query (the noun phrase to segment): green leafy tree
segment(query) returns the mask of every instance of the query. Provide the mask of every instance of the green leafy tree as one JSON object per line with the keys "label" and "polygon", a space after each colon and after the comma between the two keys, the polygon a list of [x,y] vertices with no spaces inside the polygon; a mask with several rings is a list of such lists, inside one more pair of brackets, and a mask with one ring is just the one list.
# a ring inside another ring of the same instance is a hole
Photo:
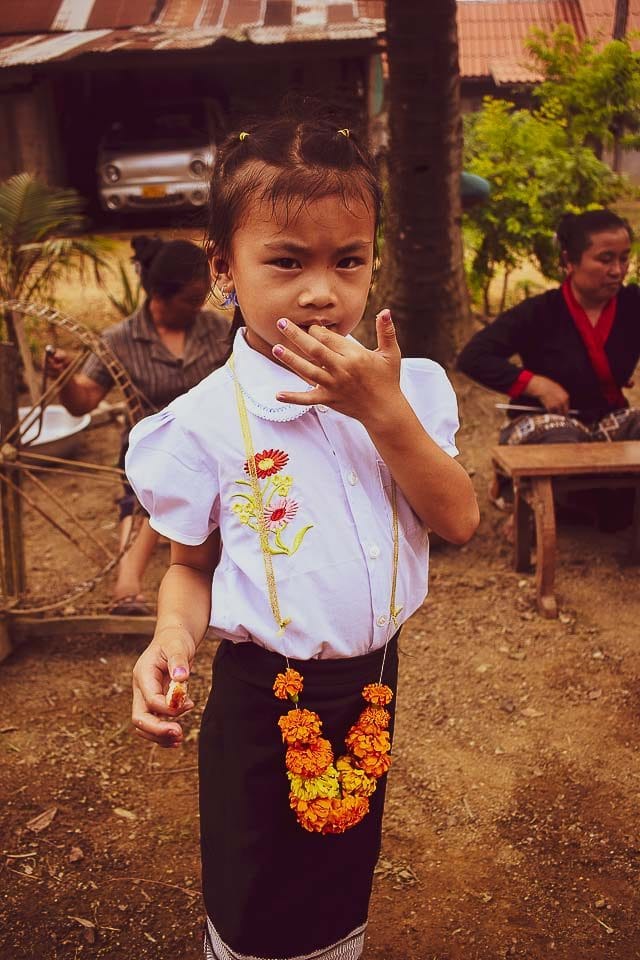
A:
{"label": "green leafy tree", "polygon": [[558,277],[558,258],[554,243],[555,228],[562,213],[568,210],[578,211],[610,203],[625,191],[625,181],[599,160],[591,149],[573,142],[565,125],[545,115],[521,109],[506,101],[487,98],[481,111],[467,116],[465,132],[465,169],[486,178],[493,186],[488,204],[473,208],[465,217],[470,245],[470,280],[472,288],[482,295],[485,314],[490,314],[489,286],[499,270],[503,272],[503,287],[500,308],[504,307],[510,273],[522,262],[532,257],[543,274],[551,279]]}
{"label": "green leafy tree", "polygon": [[640,147],[640,53],[633,49],[632,40],[627,37],[613,40],[600,49],[593,40],[579,41],[571,27],[563,23],[551,35],[539,30],[533,31],[527,47],[545,80],[534,91],[543,115],[557,120],[565,126],[570,143],[592,146],[600,157],[605,147],[613,149],[613,168],[620,170],[622,150]]}
{"label": "green leafy tree", "polygon": [[49,187],[29,173],[20,173],[0,184],[0,300],[36,300],[53,303],[55,283],[62,277],[77,273],[80,277],[88,266],[93,270],[97,280],[101,280],[101,270],[107,266],[104,256],[108,248],[106,242],[80,236],[79,232],[85,225],[82,200],[75,191]]}

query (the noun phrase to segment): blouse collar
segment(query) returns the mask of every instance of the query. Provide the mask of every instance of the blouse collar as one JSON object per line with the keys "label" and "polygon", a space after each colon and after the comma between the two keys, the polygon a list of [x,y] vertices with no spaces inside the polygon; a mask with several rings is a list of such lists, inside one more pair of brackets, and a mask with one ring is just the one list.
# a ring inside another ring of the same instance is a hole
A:
{"label": "blouse collar", "polygon": [[[241,328],[235,335],[233,346],[236,373],[248,410],[253,414],[265,420],[283,422],[297,419],[309,411],[313,407],[280,402],[276,400],[276,393],[281,391],[294,392],[303,392],[313,389],[310,385],[288,369],[279,365],[248,345],[245,336],[245,329]],[[225,368],[231,378],[232,376],[228,363]]]}

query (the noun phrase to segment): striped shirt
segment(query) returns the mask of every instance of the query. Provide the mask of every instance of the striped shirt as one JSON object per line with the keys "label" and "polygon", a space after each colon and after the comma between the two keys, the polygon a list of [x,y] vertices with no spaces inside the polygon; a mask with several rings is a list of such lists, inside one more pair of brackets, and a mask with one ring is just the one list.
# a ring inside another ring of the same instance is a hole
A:
{"label": "striped shirt", "polygon": [[[177,357],[169,351],[158,335],[146,302],[130,316],[102,333],[102,339],[110,348],[122,365],[140,396],[146,415],[162,408],[193,387],[225,361],[230,349],[230,320],[223,314],[210,311],[199,311],[194,323],[186,332],[183,357]],[[81,372],[106,389],[113,387],[113,378],[102,362],[94,355],[88,358]]]}

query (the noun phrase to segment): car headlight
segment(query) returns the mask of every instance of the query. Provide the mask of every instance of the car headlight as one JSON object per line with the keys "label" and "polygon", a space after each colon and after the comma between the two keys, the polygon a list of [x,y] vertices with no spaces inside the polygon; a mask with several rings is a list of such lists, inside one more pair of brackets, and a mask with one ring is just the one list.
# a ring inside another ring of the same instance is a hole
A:
{"label": "car headlight", "polygon": [[207,172],[207,166],[205,162],[201,159],[196,158],[190,162],[189,166],[191,173],[195,176],[199,178],[204,178]]}
{"label": "car headlight", "polygon": [[105,179],[110,183],[116,183],[120,178],[121,174],[119,168],[114,164],[108,164],[104,166],[103,174]]}

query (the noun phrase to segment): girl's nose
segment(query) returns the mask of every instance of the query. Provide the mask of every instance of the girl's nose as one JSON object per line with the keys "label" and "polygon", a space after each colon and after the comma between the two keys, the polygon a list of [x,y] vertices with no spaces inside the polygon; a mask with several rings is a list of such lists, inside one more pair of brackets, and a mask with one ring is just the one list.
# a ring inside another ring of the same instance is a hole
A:
{"label": "girl's nose", "polygon": [[313,306],[319,308],[325,307],[335,302],[335,296],[329,278],[326,274],[318,274],[318,275],[308,279],[299,295],[298,302],[301,307],[306,307]]}

